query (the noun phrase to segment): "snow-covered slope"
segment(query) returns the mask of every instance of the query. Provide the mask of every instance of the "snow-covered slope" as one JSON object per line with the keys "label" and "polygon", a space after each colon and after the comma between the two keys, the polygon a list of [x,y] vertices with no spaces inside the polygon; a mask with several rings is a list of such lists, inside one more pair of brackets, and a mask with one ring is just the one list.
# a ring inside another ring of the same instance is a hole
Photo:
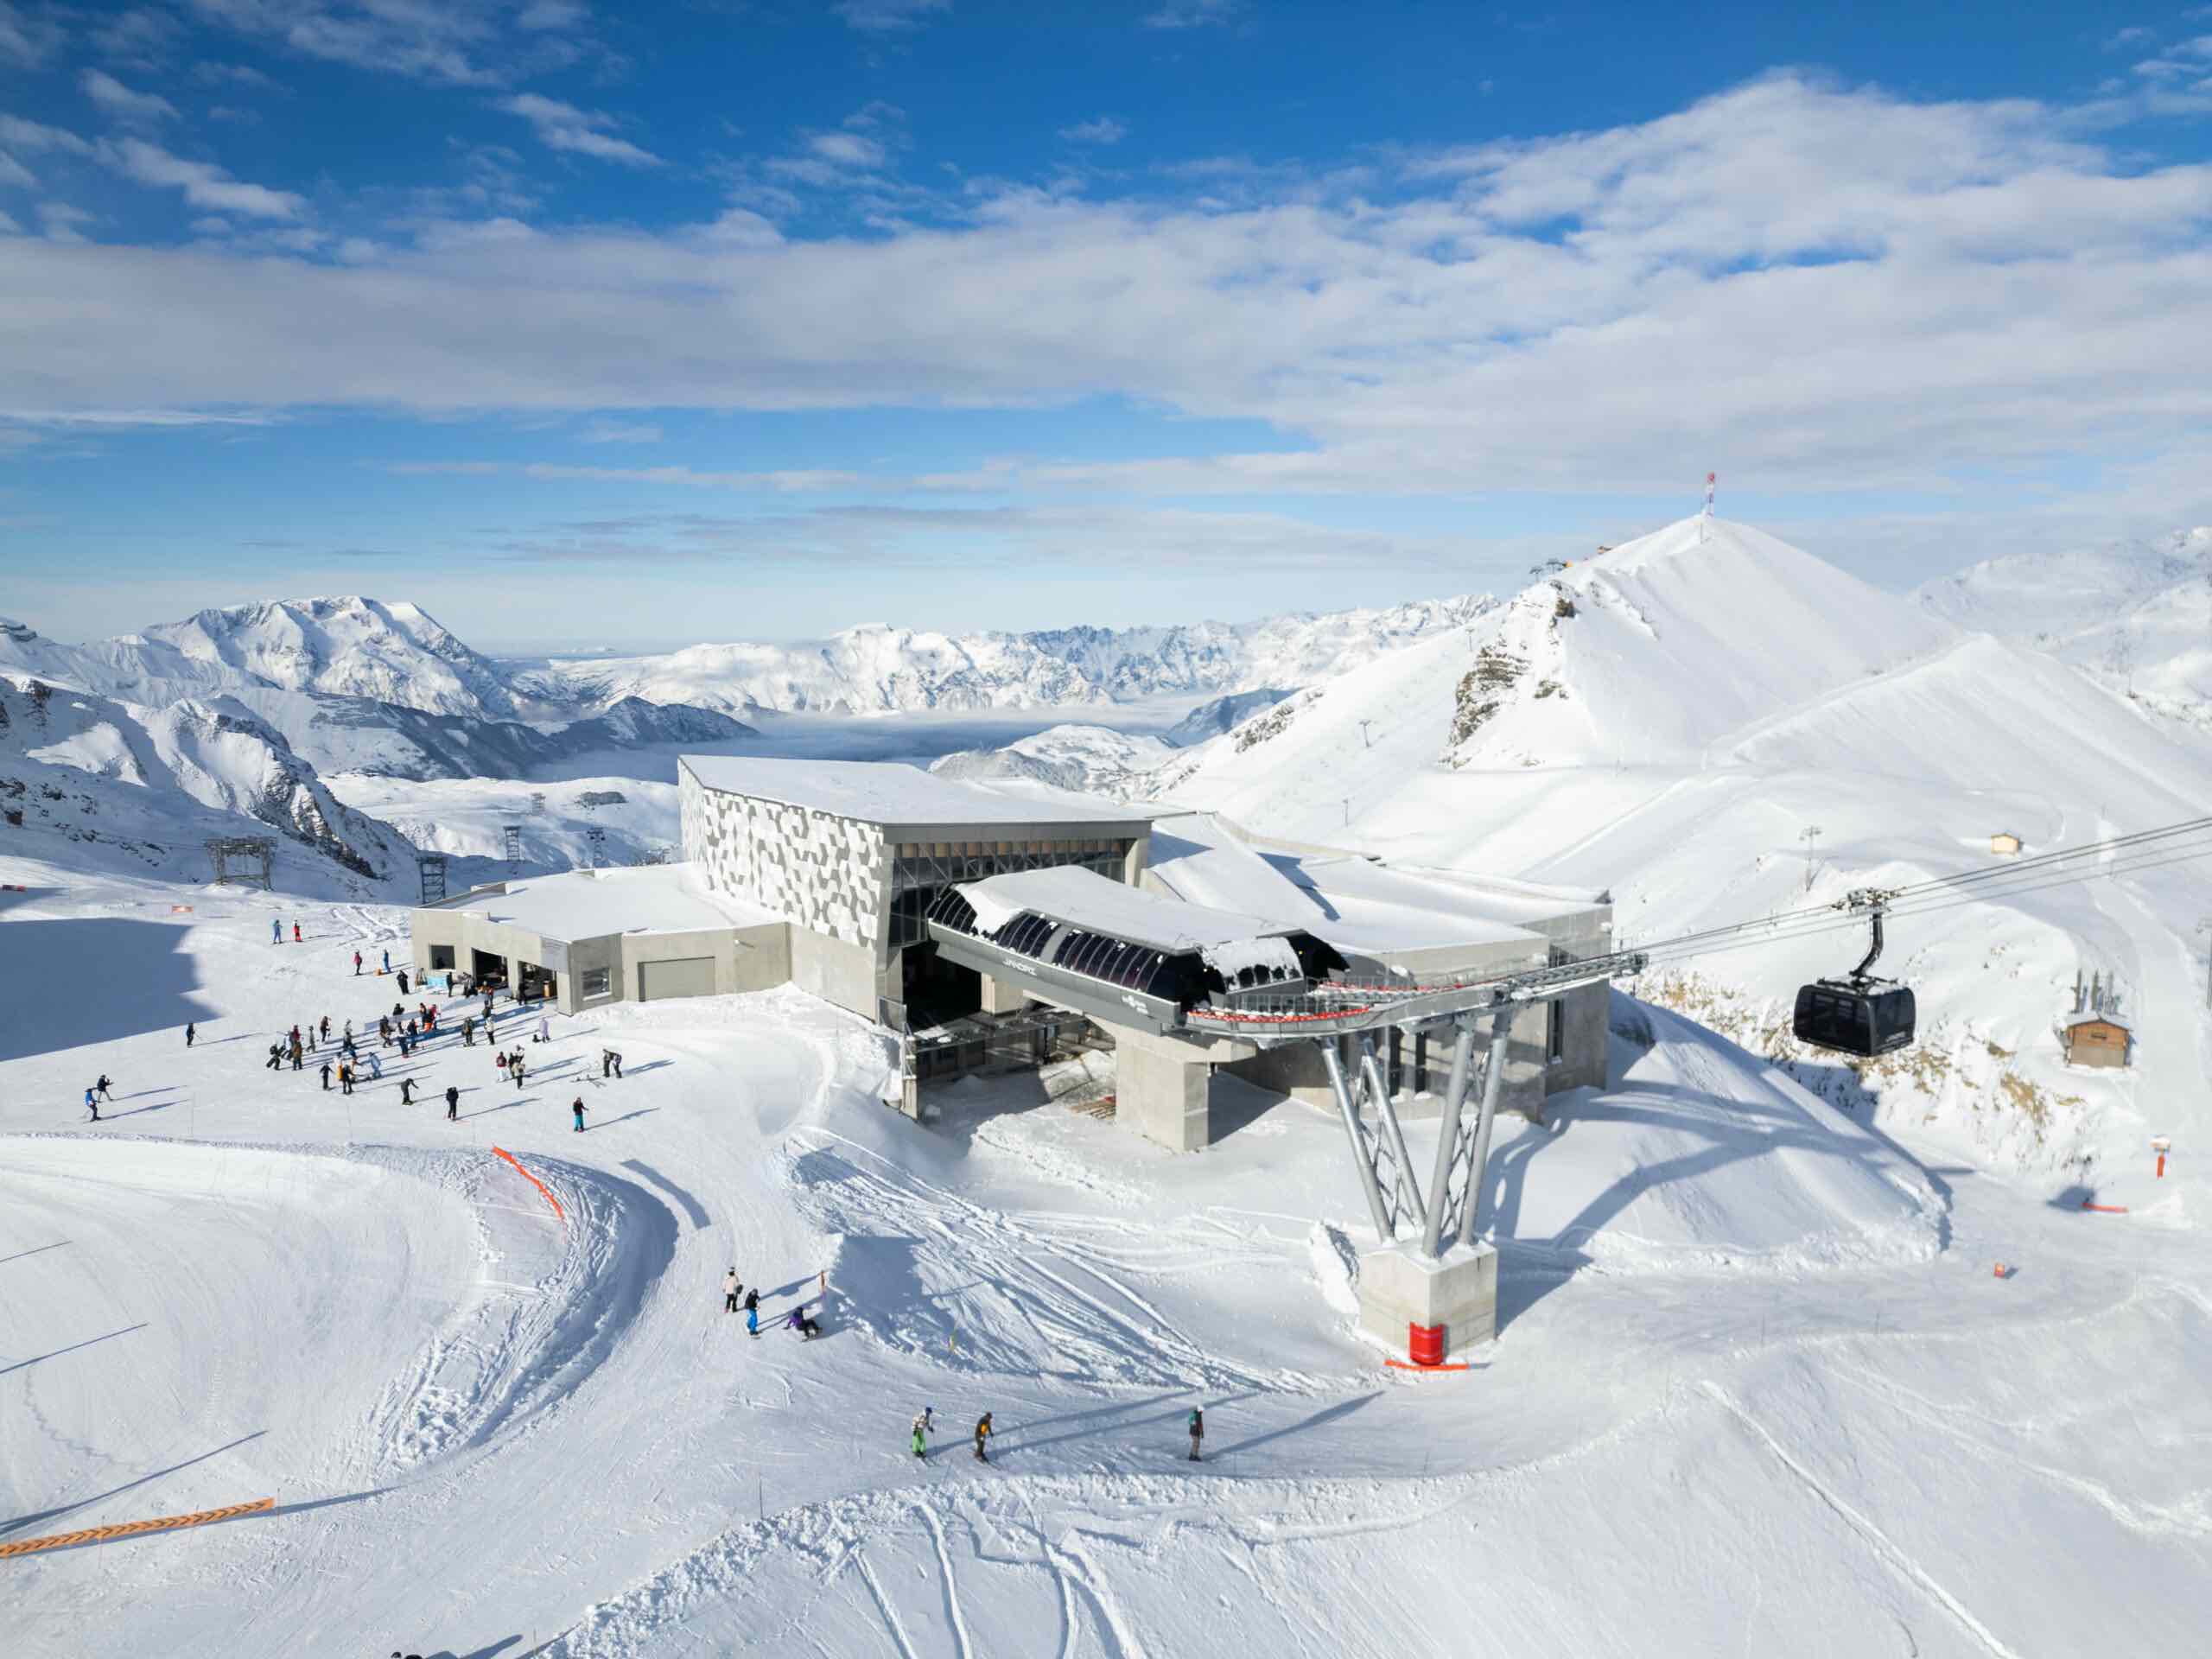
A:
{"label": "snow-covered slope", "polygon": [[1924,609],[1961,626],[2030,641],[2133,697],[2148,709],[2212,731],[2212,525],[2087,550],[2002,556],[1924,586],[1915,595]]}
{"label": "snow-covered slope", "polygon": [[1296,684],[1335,674],[1427,635],[1460,626],[1488,609],[1491,601],[1471,597],[1411,602],[1383,609],[1280,616],[1242,626],[1213,622],[1122,630],[1086,627],[1025,633],[988,632],[958,636],[878,625],[850,628],[818,643],[785,646],[749,644],[702,645],[666,655],[630,658],[556,661],[514,677],[517,690],[548,702],[580,702],[594,707],[623,696],[732,710],[849,713],[1099,704],[1185,693],[1207,694]]}
{"label": "snow-covered slope", "polygon": [[388,826],[340,803],[277,732],[240,709],[186,701],[148,709],[15,675],[0,675],[0,844],[14,853],[85,869],[150,869],[181,880],[205,876],[204,842],[210,836],[278,833],[277,886],[290,893],[372,894],[404,872],[412,849]]}
{"label": "snow-covered slope", "polygon": [[[1834,899],[1853,886],[1896,885],[1988,866],[1993,833],[2018,832],[2034,853],[2196,817],[2212,796],[2212,754],[2046,652],[1970,633],[1745,526],[1687,521],[1535,586],[1469,630],[1421,643],[1307,690],[1166,764],[1150,779],[1151,798],[1217,812],[1260,833],[1350,846],[1406,861],[1613,890],[1620,932],[1649,940]],[[2129,983],[2188,987],[2191,926],[2212,903],[2203,870],[2186,862],[2094,886],[2060,887],[1893,925],[1886,966],[1920,986],[1923,1039],[1910,1058],[1852,1071],[1796,1049],[1786,1034],[1788,1001],[1797,982],[1848,966],[1860,942],[1853,931],[1800,939],[1686,964],[1650,994],[1680,1001],[1837,1097],[1936,1120],[1979,1147],[2044,1168],[2112,1157],[2148,1132],[2131,1091],[2161,1073],[2178,1090],[2200,1065],[2193,1015],[2126,1081],[2073,1073],[2062,1065],[2051,1027],[2079,968],[2120,972]]]}

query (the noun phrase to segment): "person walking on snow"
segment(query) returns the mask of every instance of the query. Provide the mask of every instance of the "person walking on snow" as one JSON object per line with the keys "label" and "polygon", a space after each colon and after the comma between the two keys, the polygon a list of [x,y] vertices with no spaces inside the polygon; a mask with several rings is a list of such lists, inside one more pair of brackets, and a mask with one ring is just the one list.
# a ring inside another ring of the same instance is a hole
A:
{"label": "person walking on snow", "polygon": [[331,1085],[332,1065],[327,1060],[321,1064],[321,1087],[323,1091],[327,1092]]}
{"label": "person walking on snow", "polygon": [[95,1122],[100,1122],[95,1088],[88,1087],[85,1092],[85,1103],[90,1115],[90,1121]]}
{"label": "person walking on snow", "polygon": [[389,974],[391,968],[389,952],[388,949],[381,951],[381,972]]}
{"label": "person walking on snow", "polygon": [[537,1036],[537,1040],[542,1043],[550,1042],[550,1017],[541,1011]]}
{"label": "person walking on snow", "polygon": [[449,1085],[444,1094],[448,1108],[447,1117],[448,1121],[457,1121],[457,1107],[460,1092],[457,1086]]}
{"label": "person walking on snow", "polygon": [[397,988],[401,995],[405,995],[409,993],[408,972],[404,969],[399,971],[397,977]]}
{"label": "person walking on snow", "polygon": [[1188,1460],[1201,1461],[1201,1443],[1205,1434],[1203,1412],[1201,1408],[1194,1407],[1188,1414],[1187,1425],[1190,1444]]}
{"label": "person walking on snow", "polygon": [[283,1051],[281,1044],[272,1043],[268,1050],[269,1057],[264,1069],[276,1070],[281,1069]]}
{"label": "person walking on snow", "polygon": [[188,1021],[185,1033],[185,1039],[188,1049],[193,1046],[196,1039],[196,1024]]}
{"label": "person walking on snow", "polygon": [[353,963],[355,976],[359,976],[363,965],[363,958],[361,953],[357,950],[353,954]]}
{"label": "person walking on snow", "polygon": [[508,1069],[510,1076],[519,1091],[524,1085],[525,1067],[522,1051],[513,1051],[509,1058]]}
{"label": "person walking on snow", "polygon": [[353,1065],[342,1062],[338,1069],[341,1096],[350,1096],[353,1091],[354,1077]]}
{"label": "person walking on snow", "polygon": [[272,943],[282,944],[283,938],[281,918],[272,918],[271,923],[272,933]]}
{"label": "person walking on snow", "polygon": [[465,1018],[461,1030],[465,1046],[473,1046],[475,1026],[474,1017],[471,1016]]}
{"label": "person walking on snow", "polygon": [[96,1086],[102,1100],[112,1101],[111,1086],[111,1080],[106,1074],[103,1073],[99,1077]]}
{"label": "person walking on snow", "polygon": [[914,1455],[918,1458],[926,1458],[925,1436],[933,1427],[933,1407],[926,1407],[913,1418],[912,1427],[912,1442]]}
{"label": "person walking on snow", "polygon": [[411,1094],[414,1081],[410,1078],[403,1078],[399,1084],[400,1100],[403,1106],[413,1104]]}
{"label": "person walking on snow", "polygon": [[989,1462],[986,1448],[986,1443],[993,1432],[991,1413],[986,1412],[977,1421],[974,1433],[974,1454],[976,1460]]}
{"label": "person walking on snow", "polygon": [[574,1117],[574,1132],[580,1133],[584,1132],[584,1116],[586,1109],[582,1100],[580,1096],[572,1102],[572,1111]]}
{"label": "person walking on snow", "polygon": [[302,942],[302,935],[300,924],[296,920],[292,925],[292,933],[293,942],[297,943]]}
{"label": "person walking on snow", "polygon": [[758,1317],[759,1293],[757,1287],[747,1290],[744,1302],[748,1334],[757,1338],[759,1333]]}
{"label": "person walking on snow", "polygon": [[734,1266],[727,1274],[724,1284],[726,1313],[737,1312],[739,1305],[740,1293],[743,1289],[736,1270]]}

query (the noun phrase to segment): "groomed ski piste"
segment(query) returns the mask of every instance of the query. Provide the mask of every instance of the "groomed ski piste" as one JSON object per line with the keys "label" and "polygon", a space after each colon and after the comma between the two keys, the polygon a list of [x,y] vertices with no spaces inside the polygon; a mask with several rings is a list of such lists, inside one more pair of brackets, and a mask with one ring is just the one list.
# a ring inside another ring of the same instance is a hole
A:
{"label": "groomed ski piste", "polygon": [[[1409,1376],[1352,1332],[1351,1267],[1368,1236],[1338,1126],[1306,1107],[1253,1094],[1246,1122],[1205,1154],[1173,1156],[1016,1082],[973,1085],[925,1128],[878,1103],[887,1056],[865,1026],[794,992],[620,1008],[602,1020],[502,1016],[501,1041],[530,1057],[524,1088],[502,1081],[489,1046],[445,1035],[349,1097],[265,1059],[278,1031],[325,1014],[369,1031],[395,1001],[401,912],[74,874],[15,860],[0,866],[0,1544],[274,1497],[273,1513],[1,1560],[14,1654],[1068,1655],[1768,1652],[1989,1656],[2190,1650],[2212,1612],[2206,1368],[2212,1361],[2212,1279],[2178,1198],[2124,1223],[2054,1202],[2047,1186],[1923,1162],[1749,1055],[1675,1015],[1617,997],[1612,1087],[1557,1098],[1544,1127],[1510,1124],[1500,1142],[1501,1336],[1459,1373]],[[763,1292],[760,1338],[721,1309],[730,1267]],[[909,1419],[928,1405],[937,1425],[926,1462],[907,1449]],[[102,1071],[116,1096],[94,1127],[79,1102]],[[1205,1461],[1186,1461],[1184,1421],[1205,1408]],[[823,1325],[811,1342],[783,1327],[802,1300]],[[984,1465],[967,1441],[984,1410],[997,1431]],[[609,1044],[626,1076],[597,1080]]]}

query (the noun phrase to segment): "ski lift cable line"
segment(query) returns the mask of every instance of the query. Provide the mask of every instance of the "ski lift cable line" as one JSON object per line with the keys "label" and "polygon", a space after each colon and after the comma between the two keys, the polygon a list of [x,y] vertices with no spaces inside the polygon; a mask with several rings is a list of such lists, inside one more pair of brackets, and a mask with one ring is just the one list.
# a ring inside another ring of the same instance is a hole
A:
{"label": "ski lift cable line", "polygon": [[2040,869],[2057,867],[2086,856],[2101,855],[2136,846],[2212,830],[2212,816],[2160,828],[2132,833],[2031,857],[2008,859],[2004,864],[1932,879],[1894,890],[1898,898],[1941,887],[1958,887],[1986,881],[2001,880]]}
{"label": "ski lift cable line", "polygon": [[[1714,931],[1738,936],[1732,938],[1691,935],[1634,947],[1654,965],[1755,945],[1811,938],[1833,931],[1856,931],[1865,926],[1865,916],[1829,911],[1825,917],[1806,918],[1786,925],[1783,917]],[[2212,842],[2178,852],[2165,849],[2152,849],[2164,856],[2142,855],[2082,871],[1999,888],[1978,888],[1961,893],[1933,892],[1914,903],[1885,907],[1891,918],[1930,914],[1967,904],[1996,902],[2011,897],[2154,869],[2212,855]]]}
{"label": "ski lift cable line", "polygon": [[[2157,844],[2183,837],[2212,834],[2212,816],[2154,830],[2135,832],[2026,860],[2011,861],[1998,868],[1961,872],[1885,891],[1884,908],[1892,914],[1905,914],[1910,902],[1987,883],[1993,892],[2010,891],[2012,885],[2084,857],[2130,850],[2134,853],[2159,849]],[[1744,933],[1758,933],[1834,918],[1847,906],[1853,912],[1851,925],[1862,921],[1864,906],[1847,900],[1801,907],[1765,917],[1692,932],[1639,947],[1651,953],[1672,952],[1683,946]],[[2116,873],[2103,866],[2096,874]]]}

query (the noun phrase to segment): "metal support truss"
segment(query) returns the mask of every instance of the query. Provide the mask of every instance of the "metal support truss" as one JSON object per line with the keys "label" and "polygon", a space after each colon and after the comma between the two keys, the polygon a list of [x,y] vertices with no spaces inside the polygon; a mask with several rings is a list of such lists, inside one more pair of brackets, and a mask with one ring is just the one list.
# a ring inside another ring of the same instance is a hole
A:
{"label": "metal support truss", "polygon": [[1487,1160],[1502,1085],[1513,1008],[1508,1004],[1491,1014],[1489,1042],[1483,1061],[1479,1104],[1471,1122],[1464,1111],[1471,1078],[1476,1018],[1467,1015],[1458,1021],[1452,1065],[1441,1121],[1431,1190],[1434,1197],[1430,1224],[1421,1239],[1421,1255],[1433,1260],[1456,1245],[1470,1243],[1479,1230]]}
{"label": "metal support truss", "polygon": [[[1641,954],[1624,953],[1499,977],[1458,992],[1461,1006],[1445,1011],[1457,1033],[1434,1163],[1426,1193],[1413,1170],[1401,1125],[1376,1060],[1371,1026],[1359,1033],[1360,1057],[1356,1076],[1348,1077],[1338,1049],[1344,1033],[1314,1033],[1305,1039],[1319,1046],[1379,1238],[1389,1244],[1406,1228],[1413,1234],[1420,1256],[1432,1260],[1479,1236],[1485,1219],[1486,1171],[1504,1078],[1512,1019],[1521,1009],[1643,967]],[[1439,1017],[1433,993],[1405,998],[1388,1012],[1401,1016],[1388,1024],[1433,1026]],[[1487,1025],[1488,1041],[1478,1071],[1473,1050],[1478,1030]],[[1466,1108],[1478,1081],[1480,1092],[1472,1115]],[[1354,1012],[1372,1018],[1384,1011],[1372,1007]]]}

